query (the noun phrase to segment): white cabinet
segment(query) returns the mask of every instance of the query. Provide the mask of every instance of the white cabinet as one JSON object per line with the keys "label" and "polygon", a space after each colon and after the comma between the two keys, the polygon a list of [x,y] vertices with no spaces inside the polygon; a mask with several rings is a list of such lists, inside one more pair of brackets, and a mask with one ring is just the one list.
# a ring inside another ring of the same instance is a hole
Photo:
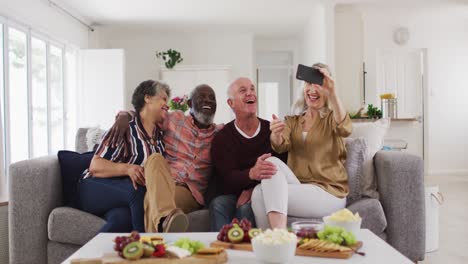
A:
{"label": "white cabinet", "polygon": [[230,108],[227,103],[227,90],[230,80],[230,66],[178,66],[173,69],[162,69],[160,79],[167,83],[171,89],[171,97],[187,95],[198,85],[202,84],[206,84],[213,88],[216,94],[217,106],[216,114],[214,120],[215,123],[227,123],[234,119],[234,116]]}
{"label": "white cabinet", "polygon": [[398,102],[398,118],[408,118],[417,120],[415,121],[393,121],[386,137],[388,139],[399,139],[408,142],[407,152],[424,158],[424,107],[425,97],[423,80],[425,53],[424,49],[382,49],[377,51],[377,94],[392,93],[396,95]]}

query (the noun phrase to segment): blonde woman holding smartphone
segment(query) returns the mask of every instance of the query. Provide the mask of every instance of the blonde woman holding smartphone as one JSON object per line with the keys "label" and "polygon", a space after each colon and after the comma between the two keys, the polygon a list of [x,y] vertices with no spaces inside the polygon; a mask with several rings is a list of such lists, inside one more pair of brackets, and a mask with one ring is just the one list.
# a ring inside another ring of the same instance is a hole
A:
{"label": "blonde woman holding smartphone", "polygon": [[286,117],[284,121],[279,119],[274,115],[270,124],[272,149],[279,153],[288,152],[288,158],[287,165],[277,158],[271,157],[266,160],[275,164],[278,172],[269,179],[263,179],[255,189],[252,198],[252,207],[255,215],[257,226],[261,228],[286,228],[288,215],[305,218],[320,218],[345,207],[346,203],[346,197],[349,191],[347,174],[343,164],[346,158],[346,149],[342,138],[350,135],[352,130],[351,121],[335,91],[335,83],[330,74],[328,66],[317,62],[310,70],[318,70],[323,76],[323,85],[304,82],[302,97],[295,103],[295,108],[299,110],[299,114]]}

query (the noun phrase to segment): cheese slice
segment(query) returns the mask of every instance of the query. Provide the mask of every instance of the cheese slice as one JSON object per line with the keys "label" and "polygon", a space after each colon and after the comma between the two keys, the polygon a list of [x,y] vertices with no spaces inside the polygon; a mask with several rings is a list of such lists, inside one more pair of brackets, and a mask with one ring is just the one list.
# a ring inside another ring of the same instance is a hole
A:
{"label": "cheese slice", "polygon": [[185,249],[180,248],[175,246],[170,246],[166,248],[166,254],[167,254],[174,257],[179,258],[184,258],[190,256],[191,256],[191,252]]}

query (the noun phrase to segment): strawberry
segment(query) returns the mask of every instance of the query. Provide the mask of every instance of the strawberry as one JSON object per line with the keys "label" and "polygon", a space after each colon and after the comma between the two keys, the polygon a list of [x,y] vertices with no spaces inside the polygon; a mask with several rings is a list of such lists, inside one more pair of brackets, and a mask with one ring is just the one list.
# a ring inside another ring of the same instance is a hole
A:
{"label": "strawberry", "polygon": [[155,246],[155,250],[152,255],[154,257],[161,257],[165,255],[165,246],[163,244],[159,244]]}

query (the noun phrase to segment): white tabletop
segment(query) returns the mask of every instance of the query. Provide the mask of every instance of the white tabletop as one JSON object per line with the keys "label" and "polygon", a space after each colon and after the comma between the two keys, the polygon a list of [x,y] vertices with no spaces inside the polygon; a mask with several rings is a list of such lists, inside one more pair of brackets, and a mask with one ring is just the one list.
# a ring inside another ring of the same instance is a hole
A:
{"label": "white tabletop", "polygon": [[[397,251],[384,241],[366,229],[361,229],[356,235],[363,242],[363,246],[359,251],[367,253],[364,257],[355,253],[350,259],[343,259],[321,258],[296,256],[291,263],[314,263],[318,264],[357,263],[361,264],[374,263],[385,263],[412,264],[414,263]],[[69,264],[71,259],[80,258],[93,258],[100,257],[105,253],[113,252],[113,240],[116,236],[124,234],[108,233],[100,233],[61,264]],[[167,243],[173,242],[182,237],[188,237],[194,240],[198,240],[202,242],[207,246],[212,242],[216,240],[217,232],[209,233],[163,233],[157,234],[164,237]],[[228,256],[228,263],[241,263],[245,264],[254,263],[261,263],[256,260],[253,252],[234,250],[227,250]]]}

